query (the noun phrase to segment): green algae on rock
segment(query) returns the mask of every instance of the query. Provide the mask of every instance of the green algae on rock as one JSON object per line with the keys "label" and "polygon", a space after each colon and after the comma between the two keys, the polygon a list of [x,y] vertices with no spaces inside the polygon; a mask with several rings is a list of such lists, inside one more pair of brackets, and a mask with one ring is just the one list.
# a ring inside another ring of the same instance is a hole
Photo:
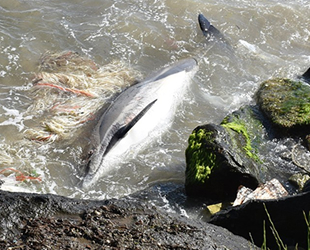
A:
{"label": "green algae on rock", "polygon": [[[309,173],[308,164],[309,153],[302,142],[307,142],[309,147],[310,138],[308,129],[299,129],[310,125],[310,86],[304,83],[286,79],[274,79],[263,82],[257,93],[257,106],[245,106],[225,117],[220,125],[209,124],[197,127],[190,136],[189,143],[186,153],[186,181],[185,185],[187,194],[195,196],[203,196],[207,198],[221,200],[235,195],[239,186],[243,185],[252,189],[259,184],[275,178],[284,183],[291,185],[288,180],[291,175],[298,173]],[[290,134],[294,135],[294,138],[290,138]]]}
{"label": "green algae on rock", "polygon": [[186,153],[186,161],[187,165],[186,172],[186,189],[188,194],[196,196],[203,194],[211,198],[216,196],[221,198],[232,197],[236,192],[239,185],[244,185],[255,188],[259,182],[263,182],[262,175],[264,177],[262,163],[258,156],[256,147],[262,139],[257,136],[258,133],[262,138],[265,134],[261,124],[256,118],[252,107],[248,106],[226,117],[220,125],[209,124],[204,126],[197,127],[192,133],[189,138],[189,144]]}
{"label": "green algae on rock", "polygon": [[199,126],[193,131],[188,140],[189,144],[186,150],[186,176],[185,185],[187,194],[191,196],[201,196],[214,199],[226,197],[232,195],[232,189],[229,187],[230,183],[229,178],[234,179],[229,176],[230,171],[228,167],[227,160],[222,153],[222,148],[216,140],[217,139],[222,137],[217,134],[225,132],[221,126],[212,124],[206,124],[208,125]]}
{"label": "green algae on rock", "polygon": [[276,78],[278,79],[274,79],[268,80],[262,83],[257,93],[257,100],[258,104],[262,110],[275,125],[286,128],[291,128],[297,125],[301,125],[302,126],[310,124],[310,86],[302,82],[299,82],[288,79]]}
{"label": "green algae on rock", "polygon": [[[258,162],[260,162],[260,160],[258,156],[258,155],[254,152],[258,150],[252,146],[254,138],[259,139],[257,138],[259,137],[255,136],[256,132],[260,131],[262,130],[262,126],[261,122],[256,119],[257,118],[247,120],[247,124],[244,119],[240,119],[240,116],[236,112],[231,115],[227,116],[222,122],[221,125],[233,136],[231,133],[234,132],[236,133],[243,138],[242,143],[240,143],[245,145],[240,145],[243,150],[244,150],[245,154],[254,160]],[[240,112],[246,112],[248,117],[253,118],[253,110],[247,108],[243,108]],[[253,131],[254,129],[255,133],[254,135]],[[261,141],[263,140],[258,140]]]}
{"label": "green algae on rock", "polygon": [[189,177],[187,182],[199,182],[204,183],[209,177],[213,169],[216,165],[217,158],[215,153],[210,150],[206,150],[206,142],[212,142],[215,136],[215,131],[208,131],[199,127],[193,131],[193,132],[190,136],[188,142],[188,148],[186,149],[186,153],[188,162],[188,166],[186,175]]}

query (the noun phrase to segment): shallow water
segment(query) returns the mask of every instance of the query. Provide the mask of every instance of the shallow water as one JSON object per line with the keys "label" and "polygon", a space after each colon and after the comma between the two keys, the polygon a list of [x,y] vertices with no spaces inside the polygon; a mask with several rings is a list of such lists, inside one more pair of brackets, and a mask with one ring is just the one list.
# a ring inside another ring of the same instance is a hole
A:
{"label": "shallow water", "polygon": [[[0,3],[0,136],[1,159],[5,159],[0,164],[1,169],[9,167],[28,172],[34,171],[42,177],[42,182],[31,181],[16,183],[13,177],[2,187],[11,190],[20,190],[32,192],[51,193],[80,198],[101,198],[120,197],[126,194],[131,194],[160,183],[167,183],[167,190],[178,190],[184,184],[185,161],[184,152],[189,134],[197,125],[205,123],[218,123],[230,112],[251,101],[254,93],[261,82],[272,77],[293,77],[304,72],[310,65],[310,34],[309,23],[310,3],[306,0],[289,0],[281,2],[266,0],[255,1],[249,0],[212,0],[207,2],[201,0],[167,1],[161,0],[117,1],[81,0],[73,2],[68,0],[38,1],[11,0]],[[154,142],[136,158],[122,164],[105,176],[90,190],[81,190],[76,186],[81,177],[79,169],[82,153],[86,143],[85,133],[93,128],[91,124],[85,125],[82,132],[74,136],[75,140],[52,143],[35,142],[24,139],[23,132],[34,125],[33,116],[25,113],[32,101],[27,89],[31,88],[32,72],[38,72],[38,59],[47,51],[57,52],[66,51],[75,51],[101,65],[107,64],[113,60],[122,60],[145,76],[159,68],[184,58],[195,57],[199,60],[199,71],[194,78],[189,90],[176,114],[172,129]],[[199,29],[197,19],[198,13],[202,13],[225,35],[226,43],[215,40],[206,41]]]}

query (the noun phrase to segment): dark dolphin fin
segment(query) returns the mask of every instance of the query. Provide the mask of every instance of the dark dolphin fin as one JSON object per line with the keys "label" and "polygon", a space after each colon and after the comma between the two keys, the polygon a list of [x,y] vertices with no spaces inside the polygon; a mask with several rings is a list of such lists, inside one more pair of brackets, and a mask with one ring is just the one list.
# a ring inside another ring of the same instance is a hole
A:
{"label": "dark dolphin fin", "polygon": [[302,76],[303,80],[310,84],[310,67]]}
{"label": "dark dolphin fin", "polygon": [[203,14],[199,14],[198,16],[198,20],[200,28],[204,36],[208,38],[213,35],[214,36],[219,38],[223,37],[222,36],[219,30],[217,29],[212,25],[211,24]]}
{"label": "dark dolphin fin", "polygon": [[205,18],[203,14],[199,14],[198,16],[198,20],[200,28],[203,33],[203,35],[207,37],[209,35],[208,32],[209,29],[211,25],[209,21]]}
{"label": "dark dolphin fin", "polygon": [[140,120],[143,116],[153,105],[157,100],[156,98],[155,100],[150,103],[136,116],[126,125],[118,129],[118,131],[114,134],[109,143],[104,153],[105,156],[119,140],[124,137],[131,128]]}

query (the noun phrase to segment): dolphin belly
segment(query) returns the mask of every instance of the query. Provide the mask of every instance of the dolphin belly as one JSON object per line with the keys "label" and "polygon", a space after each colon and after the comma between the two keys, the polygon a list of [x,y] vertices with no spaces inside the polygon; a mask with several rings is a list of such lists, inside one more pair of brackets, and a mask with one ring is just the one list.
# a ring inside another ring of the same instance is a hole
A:
{"label": "dolphin belly", "polygon": [[88,171],[82,182],[82,187],[87,188],[97,181],[103,174],[107,172],[114,166],[137,154],[143,148],[159,135],[166,131],[172,123],[177,106],[182,100],[192,76],[196,71],[197,67],[197,63],[195,59],[186,59],[161,70],[147,78],[142,82],[130,87],[121,93],[114,101],[100,119],[93,135],[94,140],[93,153],[89,158]]}

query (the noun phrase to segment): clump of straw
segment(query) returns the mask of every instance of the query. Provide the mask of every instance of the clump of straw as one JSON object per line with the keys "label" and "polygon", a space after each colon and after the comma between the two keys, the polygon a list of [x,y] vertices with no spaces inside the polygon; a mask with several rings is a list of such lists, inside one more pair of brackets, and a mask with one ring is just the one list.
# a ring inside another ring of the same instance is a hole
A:
{"label": "clump of straw", "polygon": [[66,139],[73,136],[74,132],[87,121],[92,119],[97,111],[110,99],[125,88],[135,83],[136,79],[140,78],[140,74],[120,61],[114,61],[104,66],[100,67],[88,58],[83,57],[73,52],[65,52],[56,54],[48,53],[44,54],[40,61],[40,72],[36,74],[30,92],[34,100],[32,105],[28,108],[27,113],[33,115],[40,120],[40,126],[28,129],[24,132],[26,137],[32,140],[49,141],[49,142],[61,139]]}

